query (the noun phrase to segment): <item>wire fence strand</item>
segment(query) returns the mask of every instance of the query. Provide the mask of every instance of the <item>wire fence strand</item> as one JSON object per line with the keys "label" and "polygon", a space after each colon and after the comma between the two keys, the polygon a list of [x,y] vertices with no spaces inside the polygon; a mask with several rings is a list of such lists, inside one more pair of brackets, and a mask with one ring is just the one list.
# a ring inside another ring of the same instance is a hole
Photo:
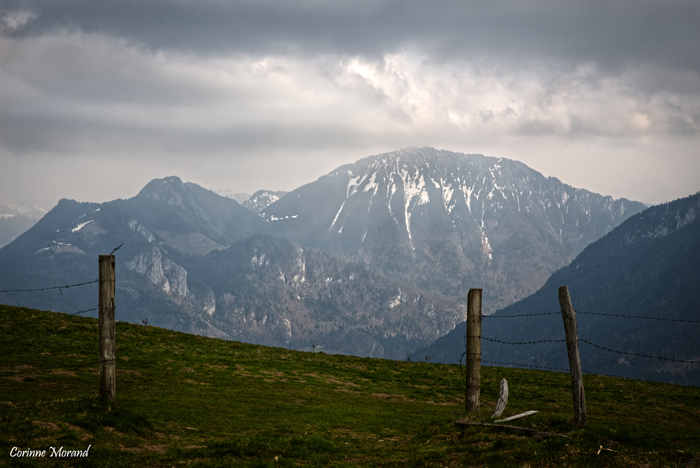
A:
{"label": "wire fence strand", "polygon": [[538,313],[526,314],[504,315],[488,315],[481,317],[484,318],[502,318],[525,317],[536,316],[557,315],[561,315],[560,312],[548,312],[546,313]]}
{"label": "wire fence strand", "polygon": [[70,285],[56,286],[43,288],[31,289],[2,290],[0,290],[0,293],[17,292],[34,292],[50,290],[58,290],[67,289],[75,287],[97,283],[99,279],[91,281],[75,284]]}
{"label": "wire fence strand", "polygon": [[547,366],[542,366],[527,364],[498,361],[483,360],[482,363],[486,363],[517,366],[549,370],[565,372],[569,372],[569,369],[549,367]]}
{"label": "wire fence strand", "polygon": [[669,361],[676,362],[694,364],[700,364],[700,360],[681,360],[670,358],[664,357],[654,356],[643,354],[627,352],[615,350],[598,345],[586,340],[578,338],[578,341],[588,344],[597,348],[602,349],[606,351],[615,353],[628,355],[633,356],[637,356],[649,358]]}
{"label": "wire fence strand", "polygon": [[99,310],[99,307],[96,307],[94,308],[83,310],[69,314],[70,315],[77,315],[88,312],[93,311]]}
{"label": "wire fence strand", "polygon": [[480,338],[483,340],[510,345],[528,345],[542,343],[552,343],[565,342],[565,339],[555,340],[544,340],[525,342],[510,342],[493,339],[481,336]]}
{"label": "wire fence strand", "polygon": [[[541,366],[529,364],[498,361],[483,360],[482,363],[497,364],[508,366],[514,366],[531,368],[548,370],[562,372],[570,372],[570,368],[558,368],[546,366]],[[616,375],[607,374],[598,372],[593,372],[582,368],[582,373],[585,375],[597,376],[601,376],[615,378],[632,378]]]}
{"label": "wire fence strand", "polygon": [[627,318],[652,320],[673,322],[690,323],[700,323],[700,320],[693,320],[675,319],[665,318],[651,317],[630,315],[616,314],[609,314],[594,312],[583,311],[577,310],[576,313],[592,315],[605,316]]}
{"label": "wire fence strand", "polygon": [[[604,316],[624,318],[635,319],[641,319],[672,322],[687,323],[700,323],[700,320],[695,320],[677,319],[654,317],[619,314],[613,314],[575,310],[576,314],[582,314]],[[543,316],[554,315],[560,315],[560,312],[545,312],[541,313],[520,314],[508,315],[485,315],[481,318],[492,318],[497,319],[521,317]]]}

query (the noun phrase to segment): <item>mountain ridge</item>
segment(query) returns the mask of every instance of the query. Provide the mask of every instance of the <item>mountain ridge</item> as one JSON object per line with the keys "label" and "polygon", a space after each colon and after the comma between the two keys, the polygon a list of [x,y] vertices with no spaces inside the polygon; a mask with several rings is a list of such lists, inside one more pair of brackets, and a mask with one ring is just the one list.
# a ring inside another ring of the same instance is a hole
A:
{"label": "mountain ridge", "polygon": [[[557,288],[564,284],[568,286],[577,315],[579,338],[622,353],[607,352],[584,343],[580,344],[581,363],[585,370],[627,377],[695,385],[700,385],[700,364],[688,364],[681,361],[700,360],[700,344],[697,339],[700,328],[700,276],[697,270],[700,260],[700,192],[688,197],[652,207],[628,219],[607,235],[590,245],[569,265],[557,271],[537,293],[497,312],[493,317],[558,311]],[[490,338],[513,342],[563,338],[563,327],[557,314],[549,317],[517,317],[501,320],[485,320],[482,333]],[[482,359],[561,368],[568,368],[565,348],[557,344],[541,343],[530,349],[490,342],[482,342]],[[462,351],[465,326],[462,322],[454,330],[431,345],[415,352],[429,355],[438,362],[456,362]],[[638,354],[669,358],[665,360],[645,358]],[[619,315],[649,317],[649,319],[626,318]]]}
{"label": "mountain ridge", "polygon": [[476,284],[487,285],[494,298],[502,298],[495,306],[504,306],[535,291],[553,271],[569,262],[586,245],[610,230],[631,214],[644,208],[643,204],[624,199],[616,200],[563,184],[556,178],[547,178],[519,162],[479,155],[468,155],[429,148],[410,148],[364,158],[355,163],[342,166],[322,177],[291,192],[270,205],[260,214],[268,221],[274,234],[305,245],[335,253],[365,264],[384,274],[445,295],[462,296],[465,290]]}
{"label": "mountain ridge", "polygon": [[[134,197],[97,204],[63,200],[31,229],[0,251],[0,281],[12,290],[66,281],[79,283],[95,274],[94,255],[107,253],[123,243],[118,255],[120,301],[125,319],[139,323],[143,320],[173,329],[282,346],[323,345],[327,351],[399,358],[454,328],[463,313],[460,299],[471,286],[484,284],[489,307],[512,303],[542,282],[578,250],[643,205],[602,196],[568,186],[513,161],[425,148],[415,148],[363,158],[357,164],[344,166],[279,198],[257,215],[235,201],[173,176],[151,181]],[[26,300],[18,294],[0,294],[0,301],[48,309],[86,310],[95,307],[93,294],[70,290],[66,294]],[[302,275],[307,283],[288,283],[299,274],[299,263],[318,266]]]}
{"label": "mountain ridge", "polygon": [[[95,258],[124,243],[117,255],[118,319],[139,323],[147,318],[150,324],[223,338],[235,337],[276,346],[306,347],[316,343],[328,352],[398,358],[413,347],[426,344],[453,327],[463,313],[458,302],[413,287],[329,254],[266,235],[267,223],[234,201],[173,177],[152,181],[133,198],[102,203],[81,203],[63,198],[41,221],[0,252],[0,282],[4,289],[28,289],[54,284],[81,283],[97,274]],[[24,295],[20,292],[0,294],[1,302],[68,311],[94,309],[97,295],[93,285],[42,295]],[[297,262],[308,267],[299,273]]]}

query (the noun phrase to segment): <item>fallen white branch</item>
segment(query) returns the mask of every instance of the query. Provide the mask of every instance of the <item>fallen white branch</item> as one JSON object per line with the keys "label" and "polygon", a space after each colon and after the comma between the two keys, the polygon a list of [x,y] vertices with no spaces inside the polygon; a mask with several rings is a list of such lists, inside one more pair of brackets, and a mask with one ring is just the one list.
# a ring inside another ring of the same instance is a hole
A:
{"label": "fallen white branch", "polygon": [[506,418],[494,421],[497,423],[504,422],[505,422],[521,418],[532,414],[537,413],[537,411],[535,410],[532,410],[522,413]]}
{"label": "fallen white branch", "polygon": [[462,426],[485,426],[502,428],[511,432],[522,433],[529,435],[545,437],[558,437],[567,438],[571,439],[571,437],[564,435],[549,432],[539,431],[532,429],[502,424],[488,423],[464,420],[459,420],[455,423]]}

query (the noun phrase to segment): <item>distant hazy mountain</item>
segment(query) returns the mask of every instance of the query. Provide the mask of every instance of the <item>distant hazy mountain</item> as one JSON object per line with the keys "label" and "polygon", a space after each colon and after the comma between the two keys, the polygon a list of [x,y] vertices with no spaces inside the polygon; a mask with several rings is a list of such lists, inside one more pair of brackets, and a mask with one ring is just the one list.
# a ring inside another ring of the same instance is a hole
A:
{"label": "distant hazy mountain", "polygon": [[[664,357],[679,360],[700,360],[700,323],[671,322],[592,315],[583,312],[640,316],[681,320],[700,320],[700,194],[650,208],[630,218],[603,238],[589,246],[569,265],[556,272],[537,293],[498,312],[497,316],[559,311],[557,291],[562,284],[568,286],[577,316],[579,338],[613,350]],[[580,342],[580,354],[583,370],[651,380],[700,385],[700,364],[687,364],[607,352]],[[561,315],[511,318],[483,318],[482,336],[509,342],[521,342],[564,338]],[[561,343],[514,346],[482,341],[483,360],[510,362],[569,369],[565,344]],[[457,362],[464,349],[465,323],[417,354],[430,356],[434,361]]]}
{"label": "distant hazy mountain", "polygon": [[0,248],[8,244],[32,226],[36,221],[21,215],[0,213]]}
{"label": "distant hazy mountain", "polygon": [[32,226],[46,213],[46,210],[34,205],[28,205],[12,202],[0,202],[0,248],[8,244],[13,240]]}
{"label": "distant hazy mountain", "polygon": [[240,204],[242,204],[249,199],[251,195],[249,193],[239,192],[234,192],[230,190],[214,190],[214,193],[221,196],[232,199],[236,201]]}
{"label": "distant hazy mountain", "polygon": [[[194,184],[184,184],[177,176],[152,181],[134,198],[103,203],[81,203],[63,199],[34,226],[0,251],[0,290],[25,289],[90,281],[97,278],[97,255],[109,253],[120,244],[125,244],[118,252],[118,299],[122,306],[119,319],[139,322],[146,317],[160,316],[162,321],[179,330],[195,330],[197,326],[192,315],[171,301],[163,301],[137,291],[145,284],[142,277],[130,274],[125,262],[144,252],[150,252],[155,247],[167,253],[162,262],[165,273],[177,275],[181,272],[171,257],[193,258],[226,248],[233,243],[265,229],[266,225],[260,218],[230,199],[219,196]],[[68,312],[94,308],[97,300],[96,285],[39,293],[0,293],[0,302]]]}
{"label": "distant hazy mountain", "polygon": [[236,241],[256,233],[266,232],[265,222],[233,200],[219,196],[212,192],[192,183],[183,183],[178,177],[169,177],[164,179],[156,179],[148,183],[137,196],[122,203],[116,202],[135,216],[146,229],[167,243],[176,247],[184,253],[204,255],[213,249],[222,249]]}
{"label": "distant hazy mountain", "polygon": [[242,205],[258,215],[267,208],[267,207],[289,192],[280,191],[259,190],[247,199]]}
{"label": "distant hazy mountain", "polygon": [[[287,241],[262,235],[270,225],[234,201],[174,177],[152,180],[136,197],[99,204],[63,200],[36,225],[0,251],[0,290],[37,288],[91,281],[97,278],[97,257],[124,243],[117,253],[117,319],[139,323],[147,318],[149,324],[196,333],[295,348],[317,345],[325,351],[380,357],[401,358],[407,350],[427,344],[454,327],[463,315],[458,303],[369,271],[364,267]],[[97,302],[97,284],[57,291],[0,293],[0,303],[71,312],[94,308]]]}
{"label": "distant hazy mountain", "polygon": [[263,210],[262,215],[270,224],[275,234],[305,245],[342,255],[365,264],[370,268],[420,288],[462,298],[470,287],[483,287],[486,301],[485,312],[490,313],[536,291],[554,271],[569,263],[584,247],[607,233],[628,217],[644,208],[643,204],[623,199],[617,200],[563,184],[555,178],[548,178],[517,161],[441,151],[431,148],[412,148],[366,158],[339,168],[314,182],[294,190]]}

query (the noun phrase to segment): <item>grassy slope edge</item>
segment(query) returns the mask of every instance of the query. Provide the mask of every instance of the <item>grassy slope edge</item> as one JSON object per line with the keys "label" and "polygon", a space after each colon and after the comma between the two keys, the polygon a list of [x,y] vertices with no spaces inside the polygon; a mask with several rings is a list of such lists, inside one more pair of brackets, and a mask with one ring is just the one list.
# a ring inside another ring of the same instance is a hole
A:
{"label": "grassy slope edge", "polygon": [[[560,373],[491,367],[482,367],[482,410],[469,418],[487,421],[495,404],[500,378],[508,378],[511,396],[505,416],[533,409],[540,412],[509,424],[566,435],[571,439],[528,437],[484,427],[460,428],[454,421],[464,417],[464,369],[454,365],[394,361],[299,352],[207,338],[121,322],[117,323],[117,403],[103,403],[97,395],[97,319],[0,305],[0,465],[11,466],[334,466],[700,466],[700,388],[596,376],[585,376],[589,423],[584,430],[573,426],[569,375]],[[83,451],[91,444],[88,458],[50,459],[50,447]],[[47,450],[46,458],[10,458],[11,448]]]}

